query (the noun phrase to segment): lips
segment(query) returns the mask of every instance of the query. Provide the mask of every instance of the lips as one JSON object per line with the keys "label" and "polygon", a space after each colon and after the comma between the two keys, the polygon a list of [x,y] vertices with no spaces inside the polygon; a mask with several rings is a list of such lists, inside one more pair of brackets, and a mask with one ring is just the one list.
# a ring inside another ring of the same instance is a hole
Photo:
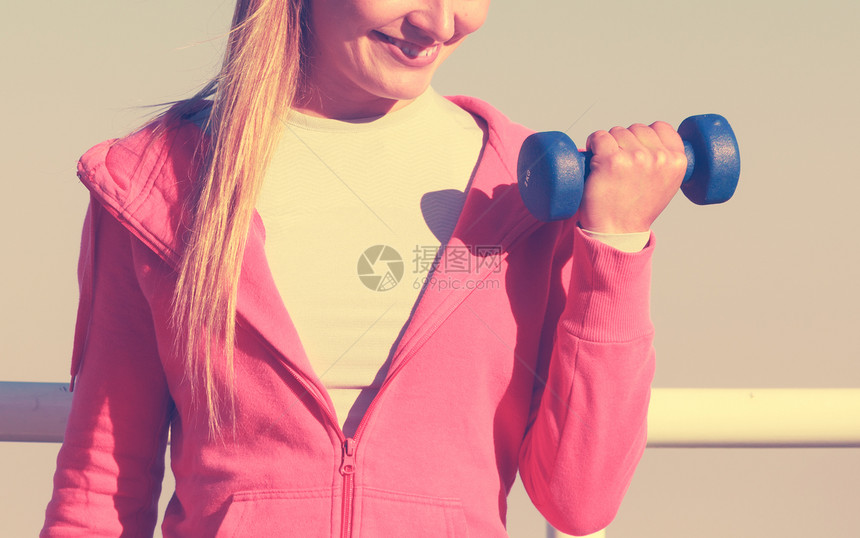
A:
{"label": "lips", "polygon": [[437,44],[430,47],[423,47],[414,43],[394,38],[385,34],[379,33],[383,40],[393,45],[402,51],[404,55],[411,59],[424,58],[428,58],[434,56],[439,49],[439,45]]}

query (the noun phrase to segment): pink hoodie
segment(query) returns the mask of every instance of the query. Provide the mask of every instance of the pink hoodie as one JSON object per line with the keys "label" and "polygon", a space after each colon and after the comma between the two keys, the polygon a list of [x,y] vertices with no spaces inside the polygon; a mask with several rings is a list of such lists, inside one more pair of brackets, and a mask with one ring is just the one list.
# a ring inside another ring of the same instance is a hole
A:
{"label": "pink hoodie", "polygon": [[[648,305],[652,241],[644,251],[626,255],[580,233],[573,220],[546,224],[531,218],[519,198],[515,176],[517,153],[528,131],[479,100],[458,96],[451,100],[487,122],[488,140],[450,244],[467,257],[452,271],[443,257],[435,276],[451,284],[446,289],[428,288],[420,299],[395,352],[387,378],[352,439],[344,437],[325,389],[312,369],[272,279],[264,254],[264,229],[258,215],[251,225],[240,282],[235,356],[236,422],[219,440],[209,439],[203,403],[192,399],[180,359],[171,353],[170,300],[187,217],[183,204],[189,195],[195,170],[194,147],[203,134],[192,122],[178,125],[168,141],[153,139],[150,129],[94,146],[81,159],[78,174],[93,196],[84,227],[79,271],[81,292],[72,368],[75,395],[42,536],[152,536],[169,429],[176,488],[163,520],[164,536],[427,537],[505,537],[506,497],[518,469],[533,503],[556,528],[576,535],[606,527],[615,514],[645,446],[647,409],[654,363]],[[222,389],[228,382],[219,371],[216,382]]]}

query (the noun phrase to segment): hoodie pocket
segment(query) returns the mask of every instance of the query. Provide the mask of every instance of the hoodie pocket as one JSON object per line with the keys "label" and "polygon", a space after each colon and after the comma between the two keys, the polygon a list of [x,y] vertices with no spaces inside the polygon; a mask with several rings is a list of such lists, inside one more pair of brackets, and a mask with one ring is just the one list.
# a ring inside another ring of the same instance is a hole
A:
{"label": "hoodie pocket", "polygon": [[266,490],[237,492],[233,494],[223,520],[215,538],[299,537],[306,538],[327,538],[332,536],[332,489],[316,489],[314,490]]}
{"label": "hoodie pocket", "polygon": [[359,524],[359,538],[444,538],[469,538],[463,505],[459,499],[432,497],[363,487],[357,488],[358,500],[356,507],[356,519]]}

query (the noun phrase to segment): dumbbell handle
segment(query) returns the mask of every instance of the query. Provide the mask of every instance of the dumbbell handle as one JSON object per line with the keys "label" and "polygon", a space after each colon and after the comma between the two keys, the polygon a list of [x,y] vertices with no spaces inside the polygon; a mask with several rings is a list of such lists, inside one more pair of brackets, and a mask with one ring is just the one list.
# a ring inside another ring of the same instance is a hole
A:
{"label": "dumbbell handle", "polygon": [[[526,206],[535,217],[543,221],[559,220],[571,217],[579,207],[584,187],[584,183],[590,168],[591,152],[580,152],[569,138],[562,132],[546,132],[532,134],[523,144],[519,155],[518,174],[520,192]],[[731,198],[736,188],[740,170],[740,156],[736,138],[731,127],[723,117],[715,114],[688,117],[679,127],[678,131],[684,143],[687,167],[681,189],[689,199],[699,205],[721,203]]]}

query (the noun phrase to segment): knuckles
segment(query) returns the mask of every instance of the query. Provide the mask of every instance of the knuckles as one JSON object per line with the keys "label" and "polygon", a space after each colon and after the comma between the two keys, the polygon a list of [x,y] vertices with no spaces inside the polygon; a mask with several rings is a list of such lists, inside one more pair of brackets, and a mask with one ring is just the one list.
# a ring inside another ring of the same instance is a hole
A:
{"label": "knuckles", "polygon": [[608,131],[604,130],[599,130],[594,132],[589,136],[589,142],[594,143],[604,140],[615,139]]}
{"label": "knuckles", "polygon": [[629,174],[660,175],[670,181],[682,177],[686,167],[686,159],[680,137],[670,124],[658,120],[650,125],[635,123],[626,128],[621,126],[615,126],[607,131],[602,130],[594,132],[589,138],[592,150],[605,164],[608,169],[617,174]]}

